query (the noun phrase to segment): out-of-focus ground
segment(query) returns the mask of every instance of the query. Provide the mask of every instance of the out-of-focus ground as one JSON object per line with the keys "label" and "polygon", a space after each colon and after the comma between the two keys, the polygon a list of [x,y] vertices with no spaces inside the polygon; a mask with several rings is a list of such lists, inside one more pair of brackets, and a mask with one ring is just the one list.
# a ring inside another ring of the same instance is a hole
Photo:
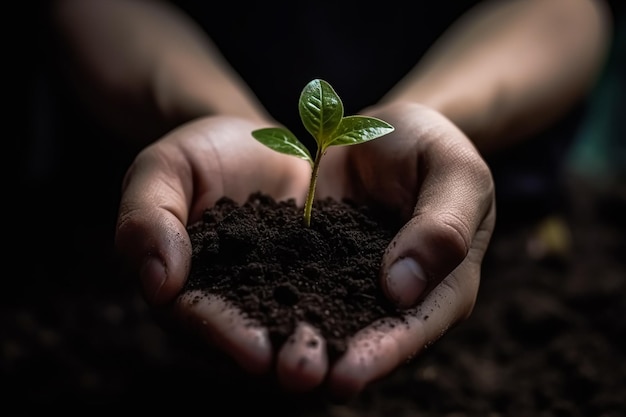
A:
{"label": "out-of-focus ground", "polygon": [[[108,196],[117,194],[122,171],[110,169],[111,165],[125,166],[129,161],[116,155],[113,145],[100,151],[110,159],[77,159],[62,167],[62,181],[32,184],[6,199],[5,270],[0,291],[0,394],[5,416],[39,415],[47,411],[101,414],[134,408],[149,412],[200,410],[211,415],[238,415],[243,412],[291,416],[531,416],[614,417],[626,415],[626,167],[624,31],[617,37],[618,50],[592,97],[585,121],[575,131],[573,145],[549,185],[524,204],[509,198],[505,185],[497,189],[504,202],[499,206],[498,223],[484,266],[480,292],[473,315],[426,351],[388,377],[372,385],[355,401],[342,405],[288,397],[273,392],[267,385],[245,380],[226,362],[163,331],[156,323],[133,282],[119,275],[111,250],[117,202]],[[28,170],[46,172],[45,162],[34,160]],[[74,150],[74,155],[93,151],[87,146]],[[32,129],[47,129],[46,119]],[[58,150],[43,149],[46,156]]]}

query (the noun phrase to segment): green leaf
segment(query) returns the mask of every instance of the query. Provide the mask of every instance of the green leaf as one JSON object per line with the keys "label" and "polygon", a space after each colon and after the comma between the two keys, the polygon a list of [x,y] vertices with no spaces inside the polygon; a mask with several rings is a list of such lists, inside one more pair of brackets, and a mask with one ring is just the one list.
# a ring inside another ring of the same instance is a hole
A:
{"label": "green leaf", "polygon": [[394,131],[394,127],[388,123],[382,120],[376,118],[364,116],[348,116],[343,118],[331,141],[326,146],[336,146],[351,145],[365,142],[380,137]]}
{"label": "green leaf", "polygon": [[313,160],[306,146],[302,144],[292,132],[287,129],[278,127],[273,127],[269,128],[264,128],[252,131],[252,136],[260,142],[270,148],[281,153],[298,157],[307,160],[312,164]]}
{"label": "green leaf", "polygon": [[384,121],[376,118],[364,116],[343,116],[344,110],[343,104],[335,91],[329,83],[320,79],[314,79],[307,84],[301,93],[298,105],[301,120],[306,129],[314,138],[318,145],[314,160],[307,148],[288,129],[274,127],[254,130],[251,135],[260,142],[270,148],[281,153],[295,156],[309,161],[312,169],[309,187],[304,206],[304,224],[310,227],[311,215],[320,163],[322,157],[329,146],[351,145],[365,142],[387,134],[393,131],[395,127]]}
{"label": "green leaf", "polygon": [[307,131],[313,136],[320,147],[325,148],[327,143],[332,137],[333,133],[341,123],[344,111],[343,104],[335,91],[329,83],[323,80],[318,79],[314,79],[306,85],[301,94],[299,102],[299,111],[301,119]]}

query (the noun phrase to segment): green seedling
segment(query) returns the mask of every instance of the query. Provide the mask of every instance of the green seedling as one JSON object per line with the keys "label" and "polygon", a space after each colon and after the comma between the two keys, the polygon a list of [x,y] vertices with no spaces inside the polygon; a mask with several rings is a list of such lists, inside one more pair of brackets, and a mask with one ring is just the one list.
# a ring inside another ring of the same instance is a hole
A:
{"label": "green seedling", "polygon": [[299,103],[299,114],[305,128],[315,139],[317,147],[314,159],[305,145],[288,129],[281,127],[262,128],[252,132],[252,136],[263,144],[278,152],[294,156],[309,161],[312,171],[308,192],[304,207],[304,223],[309,228],[311,220],[311,214],[320,162],[329,147],[360,144],[377,138],[392,132],[395,128],[388,123],[377,118],[357,115],[344,117],[344,109],[342,101],[329,83],[320,79],[314,79],[305,86],[300,96]]}

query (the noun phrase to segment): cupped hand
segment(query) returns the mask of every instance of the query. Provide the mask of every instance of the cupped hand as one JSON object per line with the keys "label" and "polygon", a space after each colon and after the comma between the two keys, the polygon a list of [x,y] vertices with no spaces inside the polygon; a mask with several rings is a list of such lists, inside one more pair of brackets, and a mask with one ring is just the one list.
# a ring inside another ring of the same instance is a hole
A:
{"label": "cupped hand", "polygon": [[[368,110],[367,115],[379,117],[396,127],[393,133],[360,145],[330,148],[322,162],[318,182],[318,197],[350,198],[377,208],[403,225],[384,253],[380,275],[381,288],[390,300],[407,311],[404,319],[387,319],[363,329],[351,339],[347,352],[336,363],[328,364],[323,352],[323,339],[306,325],[302,326],[293,342],[282,348],[279,375],[283,381],[304,380],[313,385],[324,380],[331,395],[338,399],[347,399],[358,393],[371,382],[382,377],[437,340],[456,324],[469,316],[477,299],[482,261],[491,237],[495,221],[494,185],[490,170],[470,140],[450,121],[436,111],[417,104],[398,103]],[[306,348],[315,339],[318,347],[314,352]]]}
{"label": "cupped hand", "polygon": [[306,161],[278,153],[257,142],[251,135],[252,130],[267,126],[239,118],[216,116],[199,119],[178,128],[140,152],[128,170],[124,180],[115,239],[116,249],[133,275],[139,277],[145,298],[153,307],[174,306],[174,315],[217,347],[231,355],[244,369],[254,373],[267,372],[274,357],[265,328],[245,325],[242,314],[216,297],[190,293],[181,294],[190,268],[192,249],[186,226],[201,218],[204,209],[213,205],[221,196],[227,196],[240,203],[244,202],[252,192],[261,191],[278,199],[295,198],[299,204],[303,204],[310,177],[310,167]]}
{"label": "cupped hand", "polygon": [[468,138],[443,116],[423,106],[408,104],[370,109],[369,114],[390,122],[396,129],[392,134],[361,145],[330,148],[322,163],[317,191],[317,197],[351,198],[380,208],[405,225],[391,243],[382,260],[381,287],[390,299],[407,309],[403,322],[386,321],[372,324],[353,337],[346,353],[336,363],[328,363],[323,339],[317,330],[302,322],[288,342],[274,355],[266,330],[258,326],[249,326],[242,314],[216,297],[191,293],[180,294],[190,267],[191,247],[185,226],[200,218],[203,210],[225,194],[242,203],[252,191],[264,191],[279,199],[294,197],[302,205],[311,169],[305,161],[275,152],[251,139],[250,132],[259,126],[246,120],[223,117],[209,117],[182,126],[140,153],[128,171],[124,184],[116,237],[116,247],[141,279],[146,299],[155,306],[165,305],[177,298],[176,314],[210,342],[230,355],[245,369],[253,373],[268,372],[273,364],[283,386],[296,391],[306,391],[325,384],[332,396],[339,399],[354,396],[371,382],[385,375],[443,335],[450,328],[470,314],[477,296],[481,263],[494,227],[495,215],[493,183],[489,169]]}

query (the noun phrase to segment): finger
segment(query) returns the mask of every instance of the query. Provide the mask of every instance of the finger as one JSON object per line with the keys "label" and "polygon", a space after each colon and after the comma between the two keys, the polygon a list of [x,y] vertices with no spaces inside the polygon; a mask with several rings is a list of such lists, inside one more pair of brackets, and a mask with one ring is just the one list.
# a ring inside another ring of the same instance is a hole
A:
{"label": "finger", "polygon": [[[191,191],[191,173],[184,163],[177,164],[176,149],[160,148],[152,148],[139,154],[128,171],[124,181],[115,238],[116,251],[128,265],[132,271],[139,275],[146,300],[152,304],[159,305],[172,301],[183,285],[190,267],[191,244],[185,228]],[[163,163],[165,159],[159,156],[168,151],[170,163]]]}
{"label": "finger", "polygon": [[489,168],[471,144],[466,139],[453,138],[434,142],[424,154],[422,181],[413,215],[393,239],[383,257],[381,268],[381,285],[387,296],[403,308],[413,306],[463,261],[472,247],[476,234],[493,212],[493,182]]}
{"label": "finger", "polygon": [[[338,360],[329,373],[329,388],[332,395],[341,400],[347,400],[360,392],[370,383],[386,375],[413,357],[423,349],[432,344],[463,318],[467,317],[475,299],[478,288],[478,280],[459,279],[456,274],[467,267],[464,264],[428,294],[420,305],[408,310],[402,318],[387,318],[380,320],[357,333],[350,341],[346,353]],[[468,262],[467,266],[474,271],[467,271],[479,275],[479,270]]]}
{"label": "finger", "polygon": [[300,323],[297,327],[294,333],[285,343],[282,347],[278,355],[277,362],[277,377],[282,386],[291,391],[298,392],[308,391],[321,384],[327,372],[328,364],[325,341],[318,331],[306,323]]}
{"label": "finger", "polygon": [[174,311],[190,329],[216,347],[227,353],[246,371],[253,374],[262,374],[270,370],[272,359],[272,347],[266,330],[249,320],[238,310],[219,297],[195,290],[184,293],[178,297]]}

